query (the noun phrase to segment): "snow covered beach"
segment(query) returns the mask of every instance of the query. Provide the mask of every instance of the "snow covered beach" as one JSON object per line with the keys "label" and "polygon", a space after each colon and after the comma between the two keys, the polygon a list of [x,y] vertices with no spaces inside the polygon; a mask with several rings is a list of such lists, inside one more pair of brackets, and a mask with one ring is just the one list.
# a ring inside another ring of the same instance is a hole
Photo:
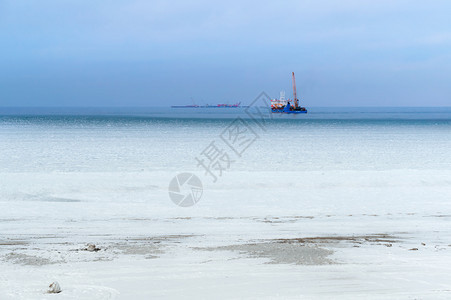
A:
{"label": "snow covered beach", "polygon": [[[218,136],[231,120],[208,120],[145,118],[40,118],[7,117],[0,120],[0,299],[71,299],[226,298],[304,298],[445,299],[451,296],[451,209],[450,202],[451,192],[450,121],[446,119],[360,120],[316,119],[275,121],[266,133],[259,132],[259,139],[214,182],[196,164],[195,158]],[[196,205],[186,208],[176,206],[168,197],[168,182],[181,171],[199,174],[204,186],[202,199]],[[47,286],[57,280],[63,291],[58,294],[46,294]],[[300,139],[288,141],[278,134],[282,129]],[[85,251],[88,243],[96,244],[100,251]]]}

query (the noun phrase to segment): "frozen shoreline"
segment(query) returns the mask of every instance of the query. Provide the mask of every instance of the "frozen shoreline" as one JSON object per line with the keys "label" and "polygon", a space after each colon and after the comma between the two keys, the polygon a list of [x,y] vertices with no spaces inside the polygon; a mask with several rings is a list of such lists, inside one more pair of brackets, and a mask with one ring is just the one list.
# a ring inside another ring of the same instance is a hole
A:
{"label": "frozen shoreline", "polygon": [[[376,171],[279,172],[277,176],[287,183],[295,175],[303,185],[302,198],[282,189],[257,190],[273,173],[236,172],[219,183],[205,185],[205,197],[192,208],[178,208],[167,197],[167,179],[173,176],[173,172],[149,173],[123,173],[116,183],[116,173],[65,173],[43,174],[10,173],[5,179],[3,195],[16,195],[15,201],[0,201],[0,264],[3,271],[0,277],[0,292],[5,299],[62,298],[136,299],[172,297],[263,298],[286,297],[333,298],[448,298],[451,293],[449,266],[451,262],[450,228],[451,214],[446,203],[451,187],[449,171]],[[56,279],[64,291],[56,296],[44,294],[47,286]],[[95,243],[101,250],[97,252],[83,251],[87,243]],[[80,194],[81,187],[95,186]],[[53,192],[45,195],[46,183]],[[346,176],[346,182],[340,182],[340,176]],[[334,202],[324,195],[334,195]],[[424,205],[425,194],[429,202]],[[247,177],[246,185],[240,184]],[[29,183],[22,188],[22,181]]]}
{"label": "frozen shoreline", "polygon": [[[247,240],[238,238],[235,243],[228,242],[219,231],[215,234],[176,236],[130,236],[118,239],[109,235],[89,235],[90,241],[98,241],[97,246],[102,249],[97,252],[82,251],[84,244],[70,241],[83,237],[61,236],[23,236],[0,241],[2,274],[0,284],[3,299],[26,299],[35,298],[46,299],[55,296],[44,294],[46,285],[57,279],[64,291],[56,297],[63,299],[87,299],[92,296],[97,299],[167,297],[267,298],[280,297],[296,298],[302,296],[318,298],[329,297],[348,299],[361,297],[410,299],[414,297],[427,298],[446,298],[450,296],[448,267],[451,261],[451,246],[444,241],[426,239],[426,233],[399,233],[398,237],[384,234],[363,236],[336,236],[281,239],[259,239]],[[278,230],[283,230],[286,224],[293,225],[293,219],[276,217]],[[209,219],[209,226],[220,225],[225,220]],[[352,222],[360,226],[377,217],[368,216],[366,221]],[[181,223],[187,226],[196,220],[182,218]],[[405,222],[414,222],[417,217],[407,217]],[[302,224],[312,220],[298,218]],[[238,221],[234,219],[227,219],[229,224]]]}

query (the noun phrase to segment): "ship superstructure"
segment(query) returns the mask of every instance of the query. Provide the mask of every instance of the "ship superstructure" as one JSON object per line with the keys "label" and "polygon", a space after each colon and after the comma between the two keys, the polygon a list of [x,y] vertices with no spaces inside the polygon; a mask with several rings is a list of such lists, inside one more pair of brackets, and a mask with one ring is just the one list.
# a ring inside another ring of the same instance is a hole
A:
{"label": "ship superstructure", "polygon": [[307,113],[307,109],[306,108],[299,105],[299,100],[297,97],[296,85],[294,72],[292,72],[293,95],[293,100],[286,100],[285,97],[285,92],[281,91],[279,99],[272,99],[271,102],[271,111],[274,113],[286,113],[291,114],[296,113],[294,114],[303,113]]}

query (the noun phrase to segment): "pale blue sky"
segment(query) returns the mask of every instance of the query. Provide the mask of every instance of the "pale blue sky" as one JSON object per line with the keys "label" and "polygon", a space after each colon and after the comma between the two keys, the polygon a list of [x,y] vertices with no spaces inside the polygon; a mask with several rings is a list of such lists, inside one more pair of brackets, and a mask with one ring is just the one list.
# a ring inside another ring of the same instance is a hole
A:
{"label": "pale blue sky", "polygon": [[296,73],[299,93],[305,106],[451,106],[451,1],[380,0],[258,1],[147,1],[13,0],[0,0],[0,106],[147,106],[191,103],[191,97],[199,104],[221,102],[249,102],[263,90],[275,98],[283,88],[291,98],[291,71]]}

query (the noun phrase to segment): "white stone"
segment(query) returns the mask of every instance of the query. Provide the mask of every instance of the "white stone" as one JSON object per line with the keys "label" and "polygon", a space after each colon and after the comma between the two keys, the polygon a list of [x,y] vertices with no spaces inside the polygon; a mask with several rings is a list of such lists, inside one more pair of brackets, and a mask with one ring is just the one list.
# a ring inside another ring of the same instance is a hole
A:
{"label": "white stone", "polygon": [[60,293],[61,291],[61,289],[59,283],[55,281],[56,282],[51,283],[49,286],[48,293]]}

